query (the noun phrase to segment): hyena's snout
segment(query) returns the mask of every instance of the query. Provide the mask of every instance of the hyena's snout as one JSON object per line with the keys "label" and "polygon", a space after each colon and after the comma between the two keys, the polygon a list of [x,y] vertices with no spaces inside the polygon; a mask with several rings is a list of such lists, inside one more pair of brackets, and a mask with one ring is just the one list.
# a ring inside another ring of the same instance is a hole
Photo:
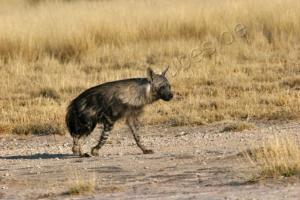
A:
{"label": "hyena's snout", "polygon": [[170,101],[173,97],[173,93],[170,91],[164,91],[160,96],[162,100],[166,101]]}
{"label": "hyena's snout", "polygon": [[165,99],[166,101],[170,101],[173,97],[173,93],[169,93],[166,97]]}

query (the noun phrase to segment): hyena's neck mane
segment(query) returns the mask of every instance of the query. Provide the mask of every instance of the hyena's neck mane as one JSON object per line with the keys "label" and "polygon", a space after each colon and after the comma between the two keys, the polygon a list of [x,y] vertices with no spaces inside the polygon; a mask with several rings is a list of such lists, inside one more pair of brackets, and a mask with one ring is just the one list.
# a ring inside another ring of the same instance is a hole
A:
{"label": "hyena's neck mane", "polygon": [[147,83],[145,87],[146,87],[145,95],[147,104],[153,103],[154,102],[158,100],[158,98],[155,91],[153,89],[150,83],[151,82]]}
{"label": "hyena's neck mane", "polygon": [[136,107],[142,107],[148,104],[150,104],[157,100],[159,100],[158,99],[155,92],[154,92],[152,87],[149,81],[145,78],[138,78],[134,79],[131,79],[123,80],[121,86],[123,88],[118,91],[118,95],[122,102],[130,105]]}

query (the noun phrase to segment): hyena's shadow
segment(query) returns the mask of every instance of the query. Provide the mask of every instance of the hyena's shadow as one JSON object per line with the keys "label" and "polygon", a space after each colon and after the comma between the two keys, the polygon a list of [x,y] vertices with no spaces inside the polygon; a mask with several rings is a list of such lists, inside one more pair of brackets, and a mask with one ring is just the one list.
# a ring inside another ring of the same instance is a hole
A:
{"label": "hyena's shadow", "polygon": [[75,156],[71,154],[58,154],[40,153],[36,153],[38,154],[26,155],[20,155],[4,156],[0,156],[0,159],[14,160],[25,159],[31,160],[40,159],[63,159],[74,158]]}

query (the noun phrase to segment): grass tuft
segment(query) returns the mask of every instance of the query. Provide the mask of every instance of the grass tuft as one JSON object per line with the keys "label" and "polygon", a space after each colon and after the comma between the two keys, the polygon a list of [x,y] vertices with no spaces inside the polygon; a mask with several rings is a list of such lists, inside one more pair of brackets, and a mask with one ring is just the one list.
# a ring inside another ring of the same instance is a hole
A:
{"label": "grass tuft", "polygon": [[71,186],[70,187],[68,191],[67,190],[67,194],[72,195],[77,195],[90,193],[94,191],[95,187],[94,183],[90,182],[80,182],[76,183]]}
{"label": "grass tuft", "polygon": [[227,124],[225,126],[222,130],[222,132],[239,132],[245,130],[249,130],[255,127],[254,126],[254,125],[250,123],[246,122],[239,121],[235,122],[230,122]]}
{"label": "grass tuft", "polygon": [[296,76],[298,77],[287,78],[286,80],[282,81],[281,85],[284,86],[286,86],[290,88],[297,89],[299,90],[300,88],[300,76]]}
{"label": "grass tuft", "polygon": [[11,130],[11,126],[4,124],[0,124],[0,134],[2,134],[9,133]]}
{"label": "grass tuft", "polygon": [[96,181],[95,178],[88,178],[88,179],[83,177],[77,172],[75,172],[75,179],[71,182],[67,191],[67,192],[64,193],[67,195],[77,195],[88,194],[94,192],[95,190]]}
{"label": "grass tuft", "polygon": [[268,140],[264,143],[262,147],[252,149],[247,151],[244,156],[248,162],[258,170],[258,174],[254,176],[253,180],[254,179],[259,180],[268,178],[272,178],[289,177],[294,176],[300,178],[300,145],[294,139],[285,137],[275,137]]}
{"label": "grass tuft", "polygon": [[37,96],[44,97],[44,98],[48,98],[56,100],[60,99],[60,95],[59,94],[55,89],[47,87],[40,89],[37,94]]}

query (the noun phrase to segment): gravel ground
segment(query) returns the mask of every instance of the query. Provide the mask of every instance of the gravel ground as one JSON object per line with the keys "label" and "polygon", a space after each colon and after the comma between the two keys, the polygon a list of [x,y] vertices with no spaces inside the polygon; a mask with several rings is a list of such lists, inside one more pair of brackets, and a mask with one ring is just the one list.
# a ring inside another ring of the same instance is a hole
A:
{"label": "gravel ground", "polygon": [[[161,127],[155,126],[142,128],[140,133],[146,146],[152,148],[156,153],[149,155],[143,155],[135,144],[133,138],[127,129],[120,127],[112,133],[107,143],[100,151],[99,157],[81,158],[71,155],[71,138],[67,136],[26,136],[0,135],[0,199],[148,199],[249,199],[300,199],[300,183],[296,180],[284,179],[277,181],[272,180],[256,183],[248,183],[255,170],[250,165],[246,163],[236,154],[254,145],[259,144],[267,138],[274,135],[290,135],[299,141],[300,135],[300,125],[296,122],[257,123],[255,129],[238,132],[222,132],[224,124],[220,123],[208,126],[188,127]],[[90,183],[95,184],[95,191],[76,195],[68,195],[69,188],[76,183]],[[101,131],[97,130],[88,139],[85,145],[85,151],[89,152],[91,146],[95,144]]]}

